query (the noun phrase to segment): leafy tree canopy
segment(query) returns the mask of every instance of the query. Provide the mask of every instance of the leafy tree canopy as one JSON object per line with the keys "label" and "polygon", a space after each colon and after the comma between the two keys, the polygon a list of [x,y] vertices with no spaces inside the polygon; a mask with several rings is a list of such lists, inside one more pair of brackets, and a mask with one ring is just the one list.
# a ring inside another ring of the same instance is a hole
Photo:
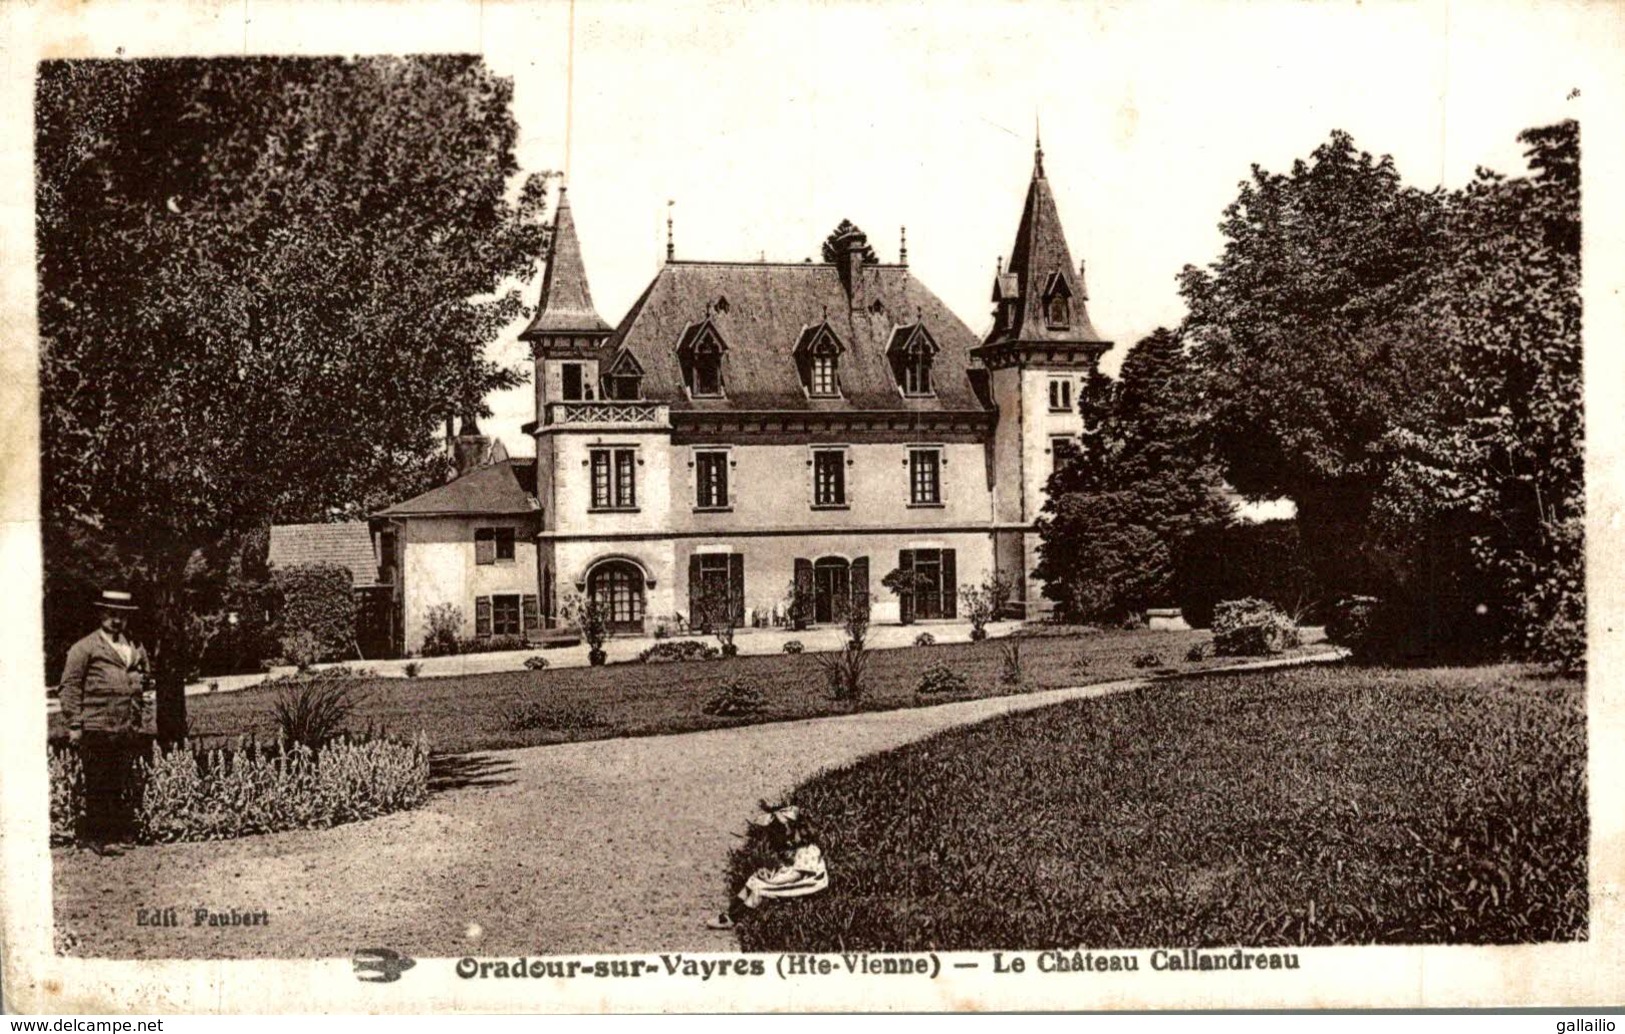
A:
{"label": "leafy tree canopy", "polygon": [[[184,574],[194,552],[265,522],[357,517],[432,478],[438,465],[436,432],[445,417],[522,378],[485,360],[484,349],[524,308],[508,282],[529,276],[543,242],[539,179],[514,192],[516,127],[509,111],[511,87],[470,56],[348,59],[248,59],[46,62],[37,78],[36,169],[40,291],[43,503],[46,521],[82,520],[110,538],[157,598],[161,653],[183,652]],[[174,696],[179,665],[161,662],[161,687]],[[167,729],[176,732],[172,698]]]}

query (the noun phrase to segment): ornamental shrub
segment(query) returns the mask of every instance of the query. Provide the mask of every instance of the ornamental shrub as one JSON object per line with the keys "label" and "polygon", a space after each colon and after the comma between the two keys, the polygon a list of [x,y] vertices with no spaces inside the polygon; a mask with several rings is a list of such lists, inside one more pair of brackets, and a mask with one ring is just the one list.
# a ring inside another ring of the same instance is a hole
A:
{"label": "ornamental shrub", "polygon": [[533,655],[525,659],[524,666],[527,670],[542,670],[549,667],[549,662],[547,658],[540,655]]}
{"label": "ornamental shrub", "polygon": [[321,828],[370,818],[420,805],[428,795],[429,749],[427,737],[421,735],[410,743],[381,738],[364,741],[338,740],[314,750],[302,744],[279,744],[274,750],[244,739],[231,748],[206,750],[186,745],[167,751],[156,749],[144,766],[144,791],[137,817],[138,837],[145,842],[216,840],[292,829]]}
{"label": "ornamental shrub", "polygon": [[719,648],[698,640],[685,639],[660,641],[641,652],[638,656],[639,660],[645,663],[658,663],[714,659],[721,655]]}
{"label": "ornamental shrub", "polygon": [[1162,661],[1159,655],[1153,652],[1146,652],[1136,655],[1132,660],[1133,666],[1137,669],[1156,668],[1162,666]]}
{"label": "ornamental shrub", "polygon": [[1001,666],[999,680],[1006,685],[1018,685],[1024,681],[1024,670],[1019,640],[1007,640],[1000,643]]}
{"label": "ornamental shrub", "polygon": [[282,742],[317,749],[338,737],[365,698],[357,692],[358,678],[345,668],[332,669],[267,680],[277,690],[272,709]]}
{"label": "ornamental shrub", "polygon": [[1381,616],[1381,600],[1371,596],[1352,596],[1339,599],[1332,607],[1325,628],[1327,639],[1332,643],[1349,648],[1357,657],[1370,653],[1375,644],[1374,639],[1378,631],[1378,622]]}
{"label": "ornamental shrub", "polygon": [[819,665],[832,699],[856,705],[861,699],[866,688],[865,675],[868,658],[867,650],[849,642],[839,653],[815,654],[814,658]]}
{"label": "ornamental shrub", "polygon": [[271,575],[278,611],[277,631],[283,654],[300,667],[359,654],[355,636],[357,612],[352,575],[347,568],[329,563],[278,568]]}
{"label": "ornamental shrub", "polygon": [[428,627],[421,649],[422,655],[432,657],[458,654],[460,648],[461,635],[464,624],[461,609],[450,603],[440,603],[429,609],[426,616]]}
{"label": "ornamental shrub", "polygon": [[935,645],[936,641],[933,635],[929,632],[921,632],[914,640],[914,645],[918,647],[926,647]]}
{"label": "ornamental shrub", "polygon": [[785,654],[801,654],[804,650],[804,644],[798,640],[791,640],[784,643],[782,649]]}
{"label": "ornamental shrub", "polygon": [[1264,656],[1300,645],[1301,636],[1295,623],[1271,603],[1256,597],[1222,602],[1215,606],[1212,624],[1214,654],[1224,656]]}
{"label": "ornamental shrub", "polygon": [[922,673],[916,690],[919,695],[935,695],[968,692],[970,687],[966,679],[961,673],[945,664],[936,664],[928,668]]}
{"label": "ornamental shrub", "polygon": [[718,717],[748,717],[758,714],[765,706],[765,700],[762,693],[755,685],[743,680],[733,680],[724,684],[703,708],[705,714]]}
{"label": "ornamental shrub", "polygon": [[1186,661],[1193,663],[1204,661],[1209,657],[1210,647],[1207,642],[1199,642],[1192,645],[1188,650],[1185,656]]}

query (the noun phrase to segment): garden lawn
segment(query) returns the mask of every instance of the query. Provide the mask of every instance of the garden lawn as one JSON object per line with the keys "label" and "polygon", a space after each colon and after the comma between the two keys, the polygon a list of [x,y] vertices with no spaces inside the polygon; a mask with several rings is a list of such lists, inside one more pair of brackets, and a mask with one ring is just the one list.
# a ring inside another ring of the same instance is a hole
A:
{"label": "garden lawn", "polygon": [[[355,680],[355,691],[363,700],[348,725],[358,730],[367,726],[401,737],[427,732],[433,752],[441,754],[625,736],[653,735],[849,713],[853,708],[829,697],[817,653],[651,664],[625,663],[596,668],[569,668],[418,679],[376,678]],[[1059,627],[1016,639],[870,651],[866,695],[857,709],[889,709],[1100,682],[1153,673],[1154,667],[1136,667],[1150,655],[1161,665],[1184,671],[1231,663],[1233,659],[1184,660],[1191,645],[1210,641],[1207,632],[1083,631]],[[187,698],[192,739],[208,741],[245,735],[276,736],[272,709],[279,690],[271,686]],[[704,714],[705,705],[732,679],[749,683],[762,692],[763,707],[752,716],[728,718]],[[922,697],[915,693],[922,672],[934,664],[947,664],[967,677],[967,692]],[[1004,645],[1019,642],[1023,679],[1012,685],[1000,680]],[[61,735],[60,716],[52,716],[53,732]],[[1324,646],[1302,648],[1305,653],[1325,651]]]}
{"label": "garden lawn", "polygon": [[[739,927],[745,950],[795,952],[1188,947],[1371,943],[1514,943],[1585,938],[1588,929],[1584,684],[1519,667],[1393,670],[1338,664],[1159,683],[1133,692],[1063,704],[940,734],[814,778],[790,796],[813,820],[830,866],[831,890],[805,899],[771,903]],[[765,860],[748,844],[731,858],[730,887]]]}

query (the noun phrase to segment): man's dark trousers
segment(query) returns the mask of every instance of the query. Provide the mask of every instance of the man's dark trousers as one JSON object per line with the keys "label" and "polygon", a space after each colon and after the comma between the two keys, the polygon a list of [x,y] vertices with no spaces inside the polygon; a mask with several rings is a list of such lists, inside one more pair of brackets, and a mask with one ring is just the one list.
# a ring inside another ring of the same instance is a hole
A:
{"label": "man's dark trousers", "polygon": [[146,754],[149,737],[133,732],[102,732],[87,730],[81,734],[79,753],[84,775],[84,812],[80,834],[81,840],[92,843],[107,843],[133,840],[135,831],[134,812],[140,801],[141,783],[138,763]]}

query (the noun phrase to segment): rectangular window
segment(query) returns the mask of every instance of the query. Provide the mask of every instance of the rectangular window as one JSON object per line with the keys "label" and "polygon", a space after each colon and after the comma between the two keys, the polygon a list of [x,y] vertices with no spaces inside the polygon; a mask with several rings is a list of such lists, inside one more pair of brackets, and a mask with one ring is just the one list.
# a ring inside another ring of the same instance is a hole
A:
{"label": "rectangular window", "polygon": [[1059,412],[1070,411],[1072,407],[1072,380],[1060,378],[1049,380],[1049,409],[1053,412]]}
{"label": "rectangular window", "polygon": [[823,397],[833,397],[839,394],[836,376],[836,361],[833,356],[819,355],[813,357],[811,372],[811,395]]}
{"label": "rectangular window", "polygon": [[592,510],[628,510],[636,508],[636,449],[609,449],[590,449],[592,488]]}
{"label": "rectangular window", "polygon": [[814,452],[814,492],[813,501],[815,506],[846,506],[845,483],[846,454],[844,450],[824,450]]}
{"label": "rectangular window", "polygon": [[515,558],[515,530],[511,528],[479,528],[475,530],[476,563],[482,565],[500,562],[512,562]]}
{"label": "rectangular window", "polygon": [[492,623],[491,627],[493,635],[520,635],[522,628],[522,596],[517,595],[492,595],[491,600]]}
{"label": "rectangular window", "polygon": [[582,363],[565,363],[561,365],[562,385],[562,396],[565,401],[585,401],[594,399],[591,381],[587,374],[587,365]]}
{"label": "rectangular window", "polygon": [[933,394],[930,374],[931,362],[928,356],[918,355],[905,358],[903,366],[904,394],[910,396],[928,396]]}
{"label": "rectangular window", "polygon": [[729,454],[725,451],[695,453],[696,487],[696,506],[702,509],[719,509],[729,505],[728,478]]}
{"label": "rectangular window", "polygon": [[1070,436],[1059,436],[1051,438],[1052,471],[1058,471],[1075,460],[1079,454],[1079,447],[1076,439]]}
{"label": "rectangular window", "polygon": [[941,501],[941,452],[934,449],[911,449],[909,455],[912,505],[939,505]]}

